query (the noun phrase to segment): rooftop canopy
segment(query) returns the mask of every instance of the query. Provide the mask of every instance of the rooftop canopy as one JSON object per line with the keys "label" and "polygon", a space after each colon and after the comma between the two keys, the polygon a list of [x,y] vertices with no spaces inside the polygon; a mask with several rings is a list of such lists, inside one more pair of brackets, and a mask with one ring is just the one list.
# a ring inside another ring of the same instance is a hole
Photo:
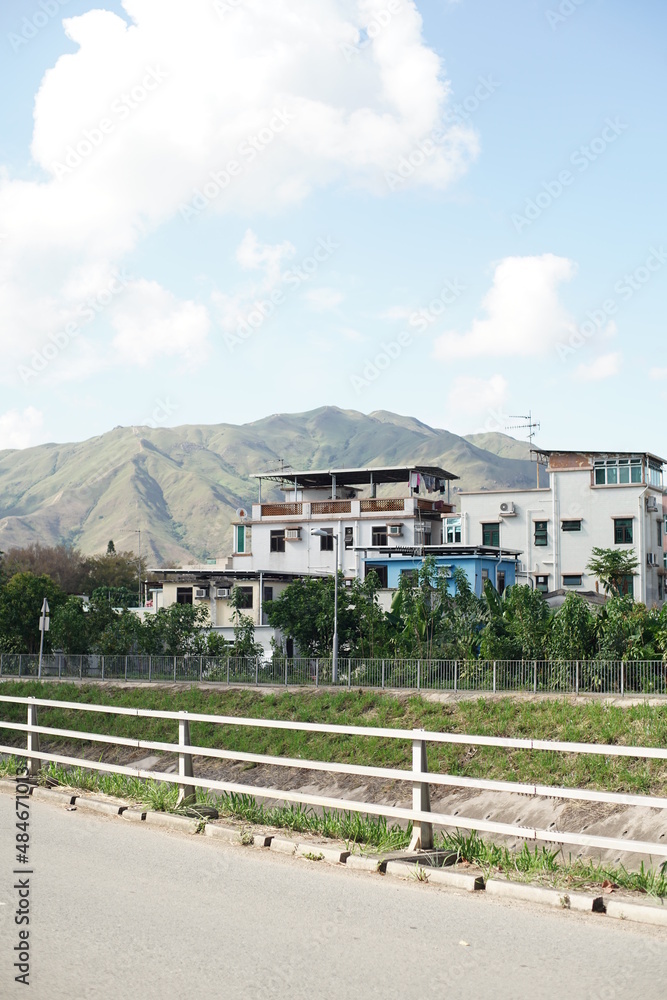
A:
{"label": "rooftop canopy", "polygon": [[250,478],[279,482],[306,489],[327,488],[335,481],[337,487],[410,483],[413,474],[444,482],[458,479],[459,477],[437,466],[413,465],[409,466],[294,471],[287,468],[255,474]]}

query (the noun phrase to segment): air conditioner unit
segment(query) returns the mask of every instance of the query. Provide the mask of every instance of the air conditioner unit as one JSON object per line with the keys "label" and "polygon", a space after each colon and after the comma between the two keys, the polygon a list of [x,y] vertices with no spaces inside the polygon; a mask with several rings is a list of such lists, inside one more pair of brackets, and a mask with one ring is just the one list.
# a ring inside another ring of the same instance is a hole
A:
{"label": "air conditioner unit", "polygon": [[216,598],[227,599],[231,596],[231,588],[216,588]]}
{"label": "air conditioner unit", "polygon": [[387,526],[388,535],[393,537],[402,536],[402,524],[392,524]]}
{"label": "air conditioner unit", "polygon": [[659,508],[658,509],[657,497],[649,496],[646,501],[646,512],[658,512]]}
{"label": "air conditioner unit", "polygon": [[195,597],[198,599],[205,599],[208,595],[208,591],[205,589],[196,589],[195,592]]}
{"label": "air conditioner unit", "polygon": [[287,528],[285,531],[285,540],[299,540],[301,537],[301,530],[300,526],[295,528]]}
{"label": "air conditioner unit", "polygon": [[516,513],[515,506],[513,502],[501,502],[499,509],[501,515],[513,515]]}

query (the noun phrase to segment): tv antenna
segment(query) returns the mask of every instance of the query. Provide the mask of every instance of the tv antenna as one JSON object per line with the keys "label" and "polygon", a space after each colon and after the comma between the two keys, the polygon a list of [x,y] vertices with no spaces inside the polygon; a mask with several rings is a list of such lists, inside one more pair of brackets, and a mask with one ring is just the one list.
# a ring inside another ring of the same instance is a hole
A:
{"label": "tv antenna", "polygon": [[528,439],[531,445],[536,434],[536,432],[540,430],[540,422],[532,420],[532,411],[529,410],[528,415],[508,415],[513,419],[521,419],[527,421],[527,423],[519,425],[510,425],[505,427],[505,429],[524,429],[529,431],[528,435]]}

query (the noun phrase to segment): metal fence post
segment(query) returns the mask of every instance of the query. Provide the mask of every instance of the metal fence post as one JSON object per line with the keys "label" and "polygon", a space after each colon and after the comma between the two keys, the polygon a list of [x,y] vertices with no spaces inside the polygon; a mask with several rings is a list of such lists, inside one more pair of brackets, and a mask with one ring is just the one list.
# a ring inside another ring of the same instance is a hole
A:
{"label": "metal fence post", "polygon": [[417,690],[420,690],[421,682],[421,662],[419,659],[417,662]]}
{"label": "metal fence post", "polygon": [[496,694],[497,682],[497,666],[496,661],[493,661],[493,693]]}
{"label": "metal fence post", "polygon": [[199,661],[199,681],[201,682],[203,678],[203,658],[200,654]]}
{"label": "metal fence post", "polygon": [[533,662],[534,681],[533,685],[534,693],[537,693],[537,662],[535,659]]}
{"label": "metal fence post", "polygon": [[83,655],[80,655],[79,658],[80,664],[80,668],[79,672],[80,680],[82,680],[83,674]]}
{"label": "metal fence post", "polygon": [[[31,757],[31,753],[39,753],[39,734],[28,729],[27,738],[27,752],[28,756],[27,763],[27,772],[29,777],[36,777],[39,771],[40,763],[38,759]],[[27,725],[30,727],[37,726],[37,706],[33,704],[28,704],[27,713]]]}
{"label": "metal fence post", "polygon": [[579,693],[580,671],[580,661],[576,660],[575,679],[575,694],[578,695]]}
{"label": "metal fence post", "polygon": [[[413,730],[412,757],[412,770],[415,775],[425,774],[428,770],[425,734],[425,730]],[[410,851],[421,849],[428,850],[433,848],[433,825],[419,820],[414,820],[412,836],[409,847]],[[428,783],[420,780],[413,783],[413,811],[430,812],[430,792]]]}
{"label": "metal fence post", "polygon": [[[192,755],[181,751],[179,754],[179,778],[184,779],[179,785],[177,805],[185,804],[190,802],[194,802],[196,798],[195,788],[193,784],[186,784],[185,779],[191,779],[194,777],[193,772]],[[187,713],[179,713],[179,748],[184,748],[190,745],[190,738],[189,721],[187,718]]]}
{"label": "metal fence post", "polygon": [[1,654],[0,652],[0,677],[2,676],[3,656],[2,652]]}
{"label": "metal fence post", "polygon": [[318,687],[319,685],[319,658],[316,659],[315,676],[315,686]]}
{"label": "metal fence post", "polygon": [[229,687],[230,679],[230,658],[228,655],[227,660],[227,684]]}
{"label": "metal fence post", "polygon": [[383,690],[385,687],[385,661],[383,658],[382,663],[382,669],[381,684]]}
{"label": "metal fence post", "polygon": [[285,661],[285,681],[284,681],[286,688],[288,684],[288,659],[286,656]]}
{"label": "metal fence post", "polygon": [[258,685],[258,675],[259,661],[259,657],[255,657],[255,685]]}
{"label": "metal fence post", "polygon": [[454,660],[454,692],[457,693],[458,679],[458,660]]}
{"label": "metal fence post", "polygon": [[104,681],[105,675],[105,657],[103,654],[101,657],[102,664],[101,662],[101,680]]}
{"label": "metal fence post", "polygon": [[620,693],[622,697],[625,693],[625,665],[624,661],[621,661],[620,666]]}
{"label": "metal fence post", "polygon": [[125,655],[125,665],[124,663],[125,671],[125,681],[127,681],[128,667],[128,657],[129,656]]}
{"label": "metal fence post", "polygon": [[352,687],[351,686],[352,663],[352,661],[351,660],[352,659],[348,660],[348,688]]}
{"label": "metal fence post", "polygon": [[153,656],[149,655],[149,665],[148,676],[148,680],[150,683],[152,676],[152,657]]}

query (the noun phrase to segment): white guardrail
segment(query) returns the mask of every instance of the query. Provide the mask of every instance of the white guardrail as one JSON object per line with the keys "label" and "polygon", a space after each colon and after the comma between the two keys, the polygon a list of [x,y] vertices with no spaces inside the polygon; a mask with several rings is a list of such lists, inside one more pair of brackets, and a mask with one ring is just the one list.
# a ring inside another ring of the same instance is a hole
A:
{"label": "white guardrail", "polygon": [[[0,745],[0,753],[26,756],[29,776],[36,777],[42,760],[90,769],[179,784],[179,802],[194,797],[196,787],[301,803],[318,807],[365,813],[413,823],[411,850],[433,847],[433,825],[517,837],[529,841],[557,843],[667,857],[667,844],[540,829],[431,811],[429,785],[459,787],[543,797],[667,809],[667,798],[472,778],[427,772],[427,743],[443,743],[569,753],[667,760],[667,748],[658,748],[535,740],[388,728],[337,725],[165,711],[0,695],[0,703],[27,706],[27,723],[0,720],[0,729],[27,733],[26,752],[15,746]],[[192,745],[189,730],[192,722],[402,740],[412,743],[412,770],[289,758]],[[409,782],[413,792],[412,809],[206,778],[194,775],[193,757],[204,757]],[[38,707],[178,721],[178,744],[40,726],[37,720]],[[144,769],[39,751],[39,735],[179,754],[179,774]]]}

